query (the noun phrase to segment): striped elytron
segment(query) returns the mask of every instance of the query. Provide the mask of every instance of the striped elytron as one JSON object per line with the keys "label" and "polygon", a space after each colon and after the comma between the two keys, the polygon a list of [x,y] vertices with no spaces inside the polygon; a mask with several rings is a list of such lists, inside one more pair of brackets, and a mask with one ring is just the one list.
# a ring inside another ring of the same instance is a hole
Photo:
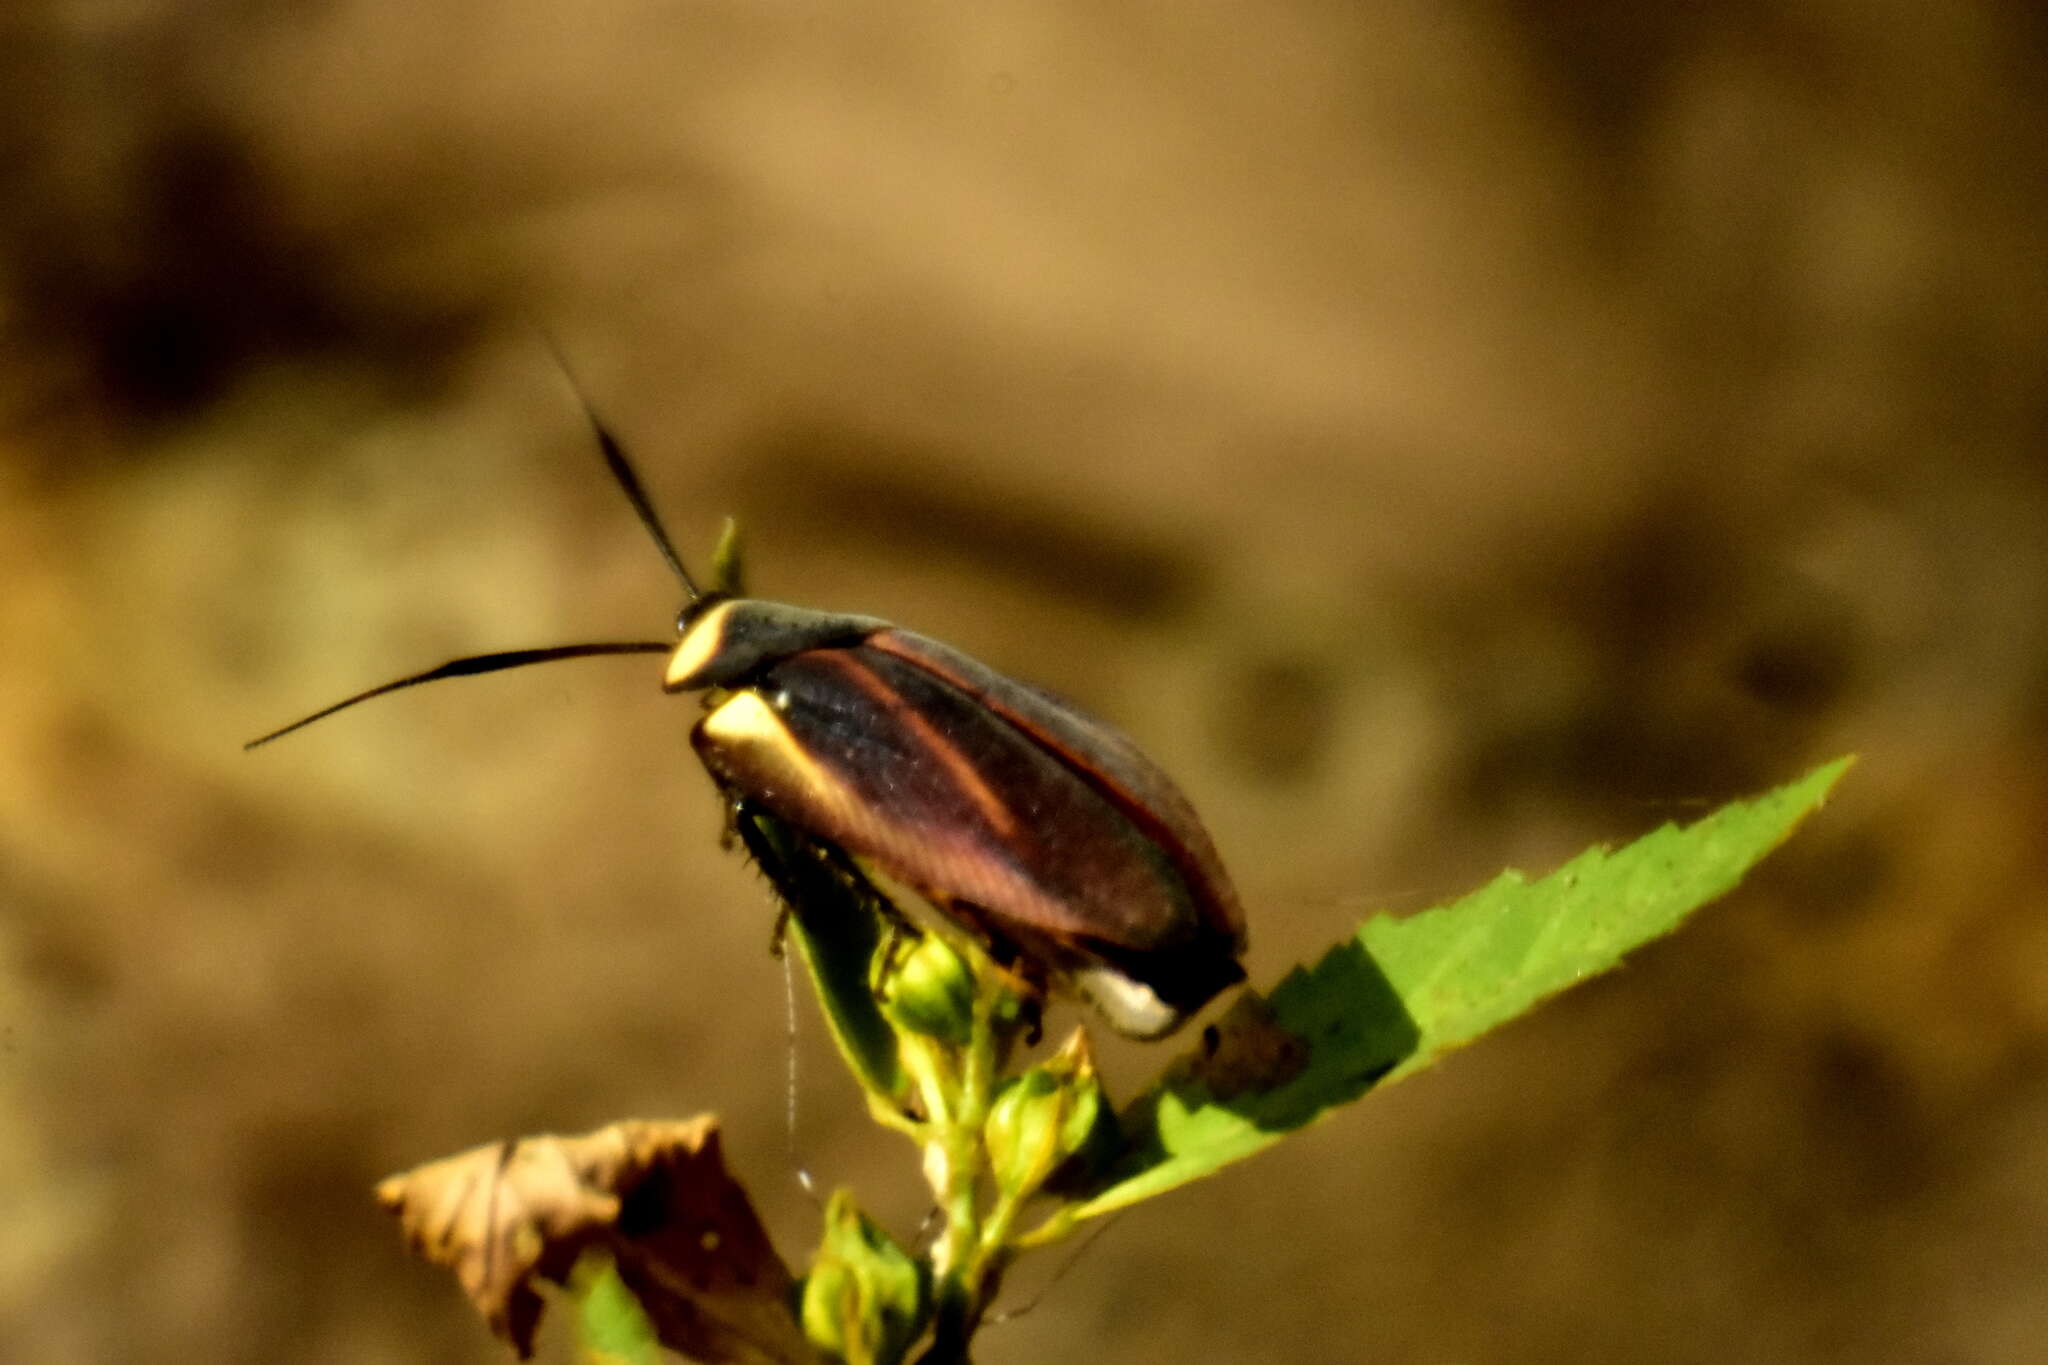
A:
{"label": "striped elytron", "polygon": [[[1029,981],[1069,985],[1088,998],[1119,1032],[1157,1039],[1243,976],[1244,920],[1231,883],[1199,818],[1173,782],[1122,733],[1039,690],[1009,679],[950,647],[874,618],[806,609],[742,596],[731,538],[721,548],[716,583],[702,591],[684,566],[619,444],[593,413],[590,420],[609,469],[686,591],[676,640],[573,644],[465,657],[357,694],[251,742],[251,748],[365,700],[421,683],[565,658],[667,652],[665,690],[707,692],[691,741],[745,836],[765,812],[899,900],[914,895],[975,936]],[[786,900],[794,890],[768,849],[747,841]]]}

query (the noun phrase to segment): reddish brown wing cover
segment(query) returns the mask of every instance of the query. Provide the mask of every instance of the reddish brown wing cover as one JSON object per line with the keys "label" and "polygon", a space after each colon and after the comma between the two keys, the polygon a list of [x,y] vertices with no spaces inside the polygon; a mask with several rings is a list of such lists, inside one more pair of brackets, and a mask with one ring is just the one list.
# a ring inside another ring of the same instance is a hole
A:
{"label": "reddish brown wing cover", "polygon": [[1123,733],[1051,695],[999,673],[949,645],[893,627],[868,638],[867,647],[902,658],[978,701],[1054,756],[1112,804],[1165,851],[1179,869],[1207,919],[1241,950],[1245,939],[1245,920],[1231,881],[1197,813],[1172,780]]}
{"label": "reddish brown wing cover", "polygon": [[870,645],[800,652],[765,669],[752,688],[774,712],[813,778],[793,781],[789,757],[775,746],[719,743],[701,722],[693,737],[707,768],[769,811],[873,861],[940,905],[1021,943],[1084,947],[1090,940],[1131,953],[1196,948],[1219,937],[1208,906],[1177,865],[1180,861],[1104,792],[978,697],[911,660]]}

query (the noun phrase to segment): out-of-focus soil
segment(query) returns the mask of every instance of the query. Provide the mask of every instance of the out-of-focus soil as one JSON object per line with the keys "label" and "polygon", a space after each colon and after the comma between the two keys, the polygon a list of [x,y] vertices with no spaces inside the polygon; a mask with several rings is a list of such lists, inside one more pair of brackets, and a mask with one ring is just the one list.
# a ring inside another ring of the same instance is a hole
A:
{"label": "out-of-focus soil", "polygon": [[[699,564],[724,513],[742,516],[760,591],[899,619],[1114,717],[1160,757],[1204,810],[1252,912],[1254,979],[1271,980],[1376,908],[1411,909],[1860,752],[1838,799],[1737,896],[1618,974],[1244,1167],[1124,1217],[981,1361],[2023,1362],[2048,1334],[2048,610],[2048,27],[2027,7],[1469,4],[379,2],[187,5],[23,0],[0,23],[0,1341],[19,1362],[500,1360],[450,1284],[406,1258],[368,1191],[381,1174],[500,1135],[719,1110],[731,1157],[792,1257],[814,1236],[785,1140],[785,1000],[765,889],[717,844],[718,814],[651,660],[593,661],[412,692],[245,756],[240,741],[348,691],[465,651],[667,633],[676,591],[598,467],[544,331],[628,442]],[[801,1155],[910,1236],[923,1210],[900,1144],[869,1129],[812,1021],[799,1051]],[[1126,1084],[1159,1054],[1111,1048]]]}

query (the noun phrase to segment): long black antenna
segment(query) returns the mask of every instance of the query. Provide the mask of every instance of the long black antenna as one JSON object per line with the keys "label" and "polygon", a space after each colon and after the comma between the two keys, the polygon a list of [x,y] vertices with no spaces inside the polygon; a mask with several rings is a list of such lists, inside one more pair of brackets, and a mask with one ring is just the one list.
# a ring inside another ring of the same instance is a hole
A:
{"label": "long black antenna", "polygon": [[[254,749],[360,703],[404,689],[452,677],[469,676],[571,658],[624,654],[671,653],[673,642],[631,641],[583,643],[502,651],[453,659],[437,667],[365,690],[246,743],[245,750]],[[589,423],[606,465],[693,603],[703,596],[684,565],[619,441],[601,420],[551,333],[541,332]]]}
{"label": "long black antenna", "polygon": [[636,471],[625,454],[621,443],[599,416],[553,335],[544,329],[542,333],[557,363],[583,411],[610,472],[691,600],[696,602],[703,595],[688,571],[653,506]]}
{"label": "long black antenna", "polygon": [[244,744],[245,750],[251,750],[360,703],[407,688],[442,679],[480,674],[563,659],[604,655],[658,653],[672,653],[673,642],[635,641],[586,643],[505,651],[454,659],[429,670],[374,687],[344,699]]}

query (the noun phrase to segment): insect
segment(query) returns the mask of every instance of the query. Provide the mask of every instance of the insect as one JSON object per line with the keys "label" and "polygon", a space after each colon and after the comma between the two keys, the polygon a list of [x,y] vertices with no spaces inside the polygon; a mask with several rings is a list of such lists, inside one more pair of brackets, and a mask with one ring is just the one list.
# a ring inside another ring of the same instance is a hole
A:
{"label": "insect", "polygon": [[726,804],[731,821],[787,902],[799,895],[787,854],[761,839],[763,812],[854,876],[917,895],[1033,984],[1068,986],[1089,1000],[1116,1030],[1142,1040],[1162,1037],[1243,976],[1244,918],[1229,877],[1195,811],[1173,782],[1122,733],[1043,691],[1008,678],[953,648],[872,617],[809,609],[743,595],[733,535],[721,542],[711,587],[701,589],[683,562],[618,440],[586,402],[585,411],[610,474],[684,589],[674,641],[591,642],[462,657],[356,694],[248,743],[251,749],[365,701],[428,682],[565,659],[615,654],[666,653],[665,691],[703,693],[705,712],[690,732],[693,746]]}

